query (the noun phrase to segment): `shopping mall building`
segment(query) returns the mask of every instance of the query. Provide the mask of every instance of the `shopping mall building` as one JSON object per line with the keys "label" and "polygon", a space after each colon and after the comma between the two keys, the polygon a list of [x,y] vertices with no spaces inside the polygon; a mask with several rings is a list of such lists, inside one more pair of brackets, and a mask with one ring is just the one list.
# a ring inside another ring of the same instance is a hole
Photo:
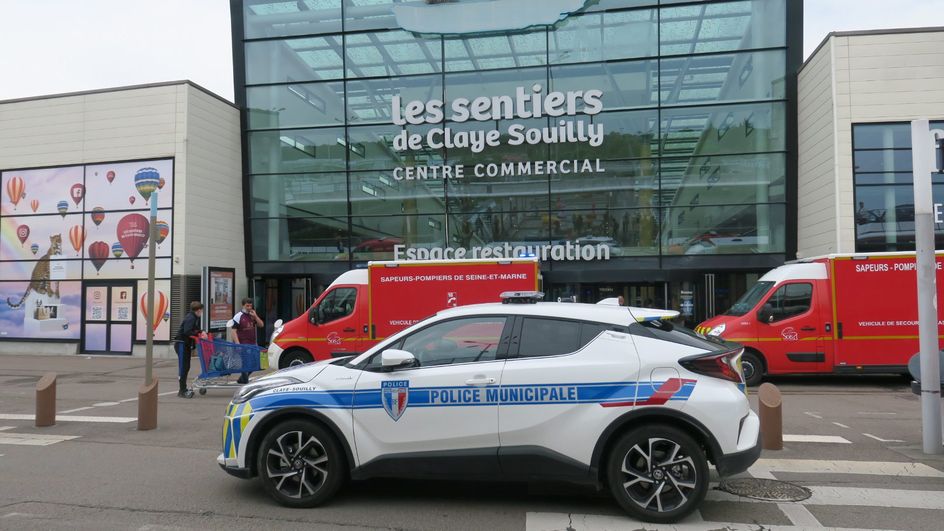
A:
{"label": "shopping mall building", "polygon": [[242,109],[247,265],[260,304],[279,316],[294,315],[339,273],[373,260],[429,256],[506,257],[532,253],[542,258],[544,289],[553,297],[575,295],[583,302],[623,294],[630,304],[678,308],[693,322],[724,310],[757,276],[793,257],[797,250],[797,72],[802,62],[802,2],[798,0],[683,1],[673,0],[396,1],[388,0],[232,0],[232,24],[237,106]]}

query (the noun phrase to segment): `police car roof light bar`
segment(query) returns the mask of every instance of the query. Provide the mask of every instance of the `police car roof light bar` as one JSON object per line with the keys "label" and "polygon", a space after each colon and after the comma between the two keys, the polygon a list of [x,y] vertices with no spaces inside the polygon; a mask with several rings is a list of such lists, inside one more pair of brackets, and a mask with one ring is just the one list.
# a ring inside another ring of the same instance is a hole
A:
{"label": "police car roof light bar", "polygon": [[501,293],[500,297],[503,304],[535,304],[544,298],[544,293],[539,291],[508,291]]}

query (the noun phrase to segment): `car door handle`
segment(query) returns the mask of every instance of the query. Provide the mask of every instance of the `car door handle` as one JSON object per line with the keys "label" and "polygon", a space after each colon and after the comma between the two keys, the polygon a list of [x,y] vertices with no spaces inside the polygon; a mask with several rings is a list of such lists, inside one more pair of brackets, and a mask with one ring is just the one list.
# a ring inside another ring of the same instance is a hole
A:
{"label": "car door handle", "polygon": [[355,328],[351,327],[348,327],[343,329],[343,331],[347,333],[351,333],[355,332]]}
{"label": "car door handle", "polygon": [[800,329],[802,331],[815,331],[816,329],[815,327],[809,326],[805,326]]}
{"label": "car door handle", "polygon": [[496,383],[496,379],[489,377],[474,377],[469,379],[464,382],[468,385],[477,386],[481,386],[492,385]]}

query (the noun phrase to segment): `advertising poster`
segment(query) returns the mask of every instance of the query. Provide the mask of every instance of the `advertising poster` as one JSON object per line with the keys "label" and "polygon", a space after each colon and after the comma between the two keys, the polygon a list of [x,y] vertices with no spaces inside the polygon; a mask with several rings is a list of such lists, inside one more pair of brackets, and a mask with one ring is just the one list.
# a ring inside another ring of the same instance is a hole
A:
{"label": "advertising poster", "polygon": [[206,297],[209,319],[209,330],[216,331],[225,329],[227,321],[231,320],[235,312],[235,273],[235,269],[206,267],[207,289]]}
{"label": "advertising poster", "polygon": [[[19,170],[3,170],[0,176],[0,338],[61,339],[78,340],[82,318],[95,322],[97,315],[121,315],[130,322],[139,310],[137,302],[131,300],[109,308],[103,304],[81,304],[82,280],[139,279],[147,277],[149,226],[148,211],[153,194],[159,191],[156,251],[157,278],[166,297],[170,292],[169,281],[172,275],[173,201],[173,159],[139,161]],[[169,339],[169,324],[157,324],[158,338]],[[144,318],[138,313],[137,322],[143,327]],[[144,340],[140,329],[135,337]]]}
{"label": "advertising poster", "polygon": [[146,341],[147,326],[154,328],[154,341],[168,341],[170,337],[170,280],[156,280],[155,285],[154,312],[149,312],[147,304],[147,280],[137,280],[137,300],[133,301],[133,311],[137,312],[136,330],[135,339],[139,341]]}

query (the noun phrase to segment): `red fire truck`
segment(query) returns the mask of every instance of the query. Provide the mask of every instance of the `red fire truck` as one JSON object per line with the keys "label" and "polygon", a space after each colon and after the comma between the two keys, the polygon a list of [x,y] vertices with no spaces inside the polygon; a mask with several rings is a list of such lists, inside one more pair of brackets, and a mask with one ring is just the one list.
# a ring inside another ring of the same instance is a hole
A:
{"label": "red fire truck", "polygon": [[[917,280],[915,268],[915,257],[913,253],[900,253],[832,255],[793,262],[770,271],[728,310],[696,327],[697,332],[743,344],[746,348],[742,360],[745,377],[749,385],[756,385],[767,374],[812,373],[907,373],[907,362],[918,350]],[[944,252],[937,255],[938,300],[944,300]]]}
{"label": "red fire truck", "polygon": [[507,291],[533,291],[539,289],[539,268],[536,258],[523,259],[392,262],[370,262],[367,268],[348,271],[337,278],[312,305],[306,313],[282,325],[278,322],[268,350],[270,366],[278,368],[364,352],[379,341],[444,309],[456,306],[500,301],[500,293]]}

